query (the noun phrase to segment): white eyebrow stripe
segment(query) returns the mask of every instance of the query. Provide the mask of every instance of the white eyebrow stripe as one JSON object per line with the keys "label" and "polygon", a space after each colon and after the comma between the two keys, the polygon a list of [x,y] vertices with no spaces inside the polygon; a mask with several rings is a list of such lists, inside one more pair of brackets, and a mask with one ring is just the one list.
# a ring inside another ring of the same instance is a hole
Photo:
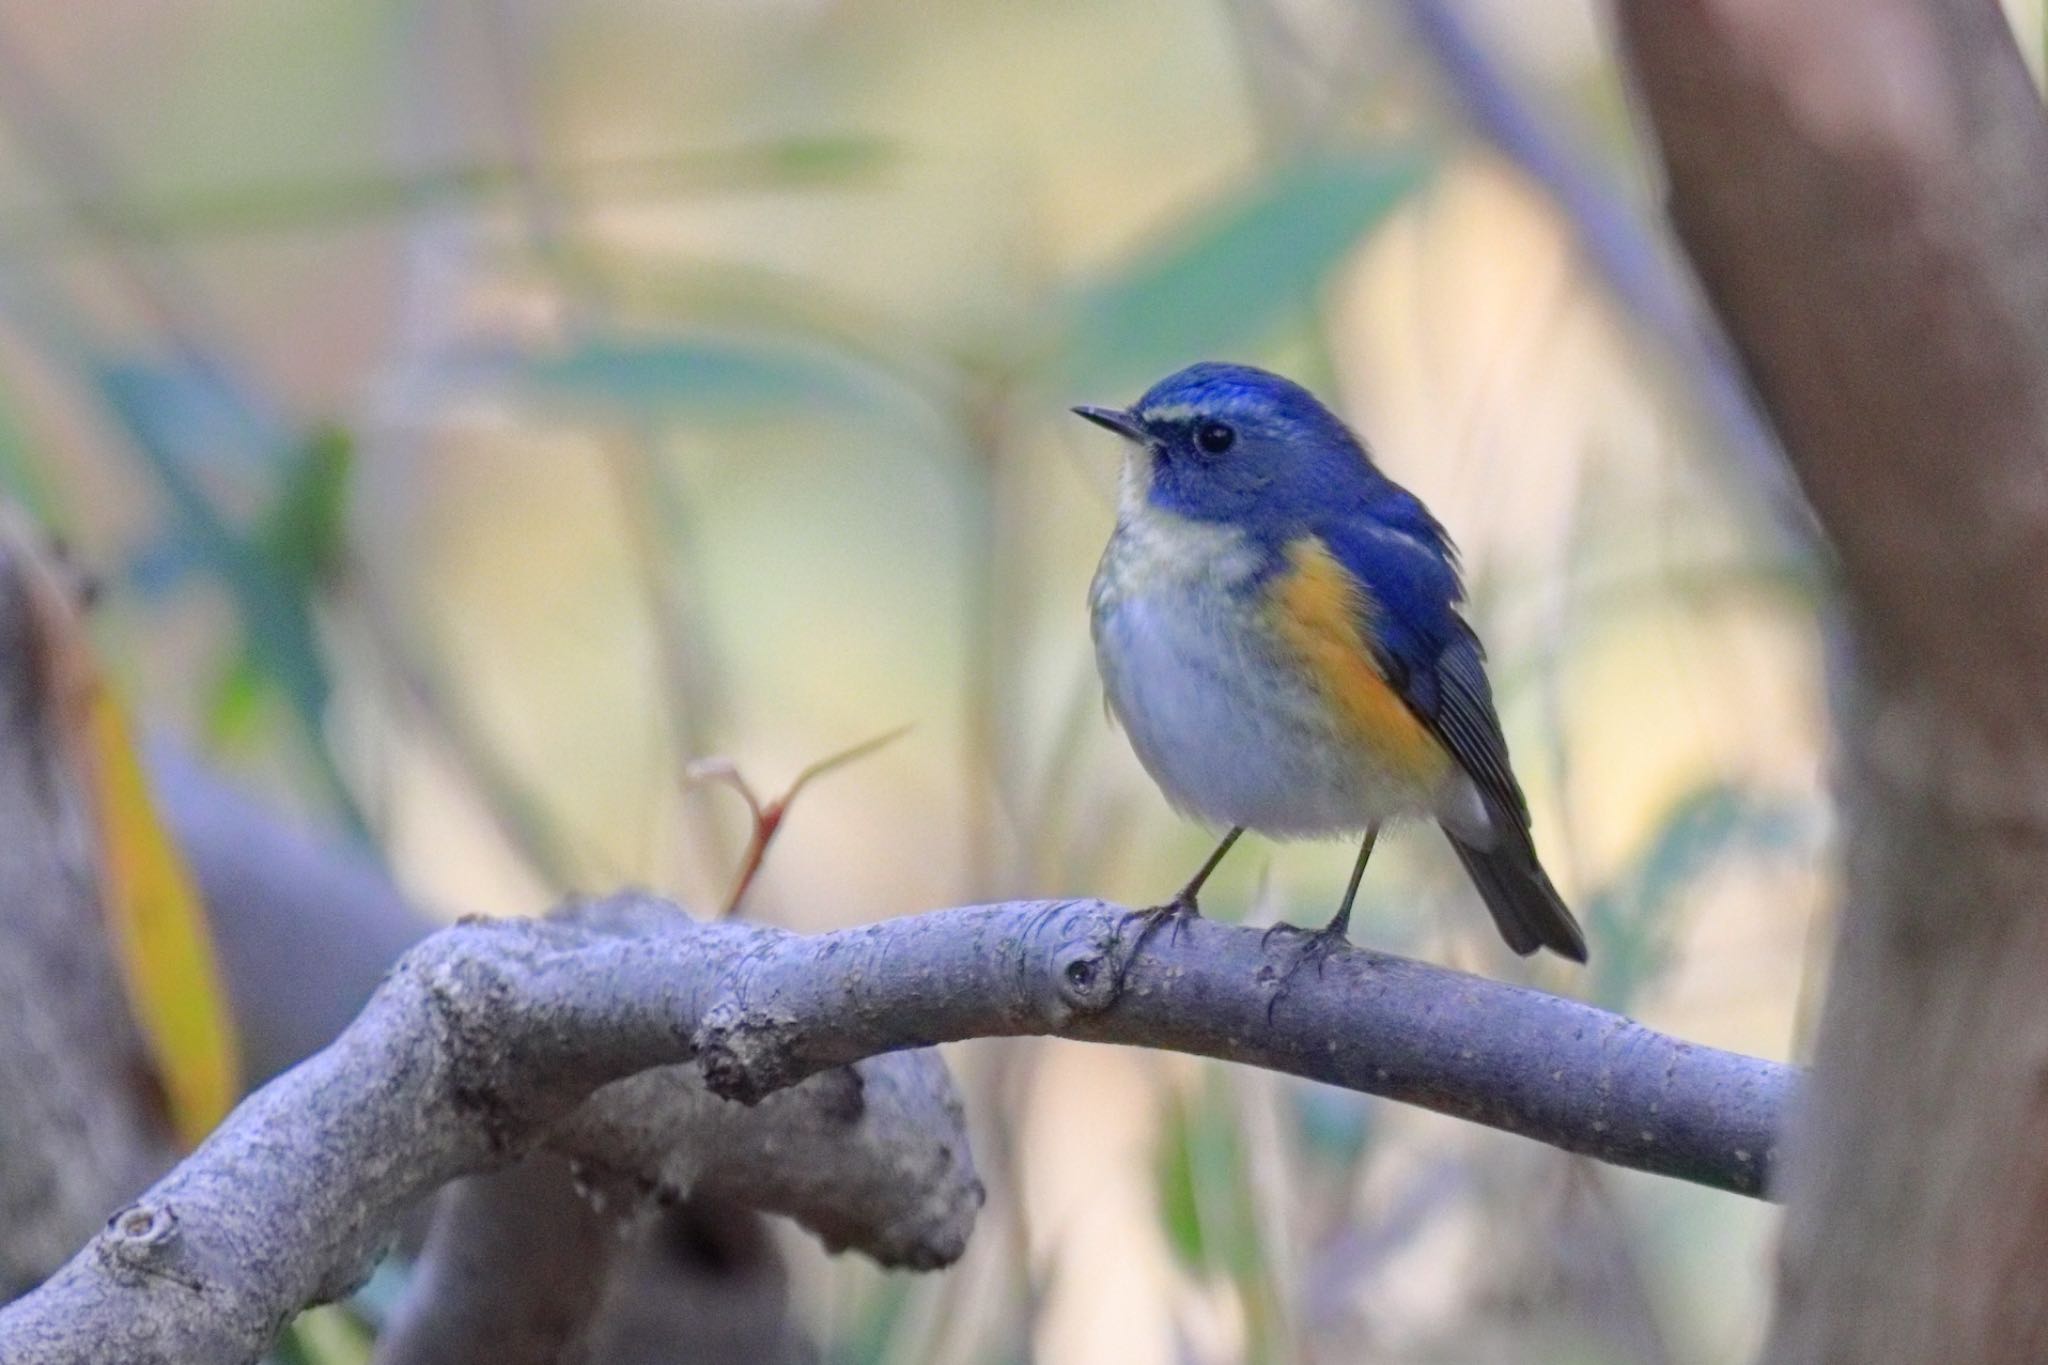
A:
{"label": "white eyebrow stripe", "polygon": [[1225,394],[1216,396],[1201,404],[1186,401],[1162,403],[1134,411],[1132,415],[1144,423],[1175,423],[1197,418],[1215,418],[1245,424],[1259,424],[1268,414],[1263,404],[1254,396],[1246,394]]}

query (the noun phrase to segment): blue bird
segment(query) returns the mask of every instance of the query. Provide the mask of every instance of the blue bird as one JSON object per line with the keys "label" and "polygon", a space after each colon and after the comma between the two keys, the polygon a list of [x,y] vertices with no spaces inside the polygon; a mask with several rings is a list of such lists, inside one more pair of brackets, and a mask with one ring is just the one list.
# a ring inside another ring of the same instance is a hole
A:
{"label": "blue bird", "polygon": [[1357,859],[1336,917],[1308,945],[1320,954],[1345,938],[1353,901],[1382,823],[1412,816],[1441,825],[1510,948],[1523,956],[1543,947],[1583,964],[1585,937],[1540,865],[1483,666],[1483,648],[1459,611],[1464,592],[1450,539],[1421,501],[1381,472],[1349,428],[1300,384],[1253,367],[1204,362],[1163,379],[1128,410],[1082,406],[1073,411],[1127,440],[1117,521],[1090,590],[1092,633],[1109,705],[1147,771],[1178,810],[1230,831],[1184,889],[1153,918],[1194,914],[1201,887],[1246,828],[1277,838],[1363,834]]}

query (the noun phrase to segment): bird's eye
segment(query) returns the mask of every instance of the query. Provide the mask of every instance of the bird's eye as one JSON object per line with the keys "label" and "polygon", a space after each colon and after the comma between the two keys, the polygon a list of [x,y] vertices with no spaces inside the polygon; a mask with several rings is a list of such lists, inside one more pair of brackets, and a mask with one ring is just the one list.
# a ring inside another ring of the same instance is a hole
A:
{"label": "bird's eye", "polygon": [[1219,455],[1229,450],[1237,438],[1233,427],[1220,422],[1210,421],[1198,425],[1195,434],[1195,442],[1201,450],[1212,455]]}

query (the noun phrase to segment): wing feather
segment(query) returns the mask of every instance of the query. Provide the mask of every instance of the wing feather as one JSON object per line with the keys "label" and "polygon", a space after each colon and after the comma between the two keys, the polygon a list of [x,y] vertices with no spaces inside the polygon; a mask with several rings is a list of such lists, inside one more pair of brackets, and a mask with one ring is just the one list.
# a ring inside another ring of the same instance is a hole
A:
{"label": "wing feather", "polygon": [[1463,594],[1452,549],[1433,522],[1411,525],[1352,517],[1321,533],[1332,552],[1366,588],[1371,619],[1364,624],[1383,675],[1413,713],[1435,735],[1477,785],[1495,821],[1527,844],[1530,818],[1526,802],[1511,769],[1507,747],[1484,668],[1484,650],[1458,610]]}
{"label": "wing feather", "polygon": [[1506,742],[1483,668],[1483,648],[1462,621],[1458,635],[1438,658],[1436,669],[1438,701],[1433,714],[1421,717],[1443,741],[1480,790],[1495,815],[1513,817],[1496,823],[1508,825],[1526,841],[1531,822],[1526,800],[1511,769]]}
{"label": "wing feather", "polygon": [[1440,742],[1476,787],[1487,815],[1488,832],[1444,829],[1504,938],[1513,950],[1524,955],[1543,946],[1581,964],[1588,958],[1584,935],[1539,863],[1527,803],[1511,769],[1507,746],[1484,668],[1484,649],[1458,611],[1463,592],[1450,546],[1435,523],[1419,512],[1406,519],[1352,517],[1322,537],[1363,588],[1361,633],[1370,641],[1383,678],[1425,729]]}

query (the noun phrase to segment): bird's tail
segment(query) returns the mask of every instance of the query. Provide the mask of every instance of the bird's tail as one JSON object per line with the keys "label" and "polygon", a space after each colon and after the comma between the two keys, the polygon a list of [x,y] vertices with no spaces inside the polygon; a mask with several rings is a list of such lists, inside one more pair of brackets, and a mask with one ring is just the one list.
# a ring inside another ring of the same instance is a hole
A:
{"label": "bird's tail", "polygon": [[1542,947],[1580,964],[1587,962],[1587,947],[1583,932],[1532,853],[1513,845],[1491,851],[1471,847],[1447,830],[1446,834],[1492,916],[1503,939],[1516,953],[1526,956]]}

